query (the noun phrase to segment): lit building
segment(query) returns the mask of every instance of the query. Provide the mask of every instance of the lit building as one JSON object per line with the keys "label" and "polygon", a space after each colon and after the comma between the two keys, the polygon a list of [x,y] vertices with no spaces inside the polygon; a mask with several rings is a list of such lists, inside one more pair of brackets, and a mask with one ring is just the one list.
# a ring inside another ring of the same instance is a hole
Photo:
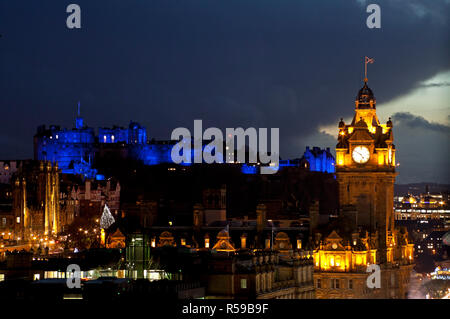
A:
{"label": "lit building", "polygon": [[0,161],[0,184],[9,184],[14,173],[17,172],[22,161]]}
{"label": "lit building", "polygon": [[205,225],[205,211],[202,205],[195,205],[193,209],[193,226],[153,226],[127,236],[126,261],[129,278],[150,278],[156,272],[150,268],[152,264],[161,264],[161,260],[171,254],[170,260],[178,260],[177,253],[189,256],[186,260],[199,257],[198,265],[175,275],[178,277],[199,279],[206,287],[205,298],[236,299],[246,298],[267,299],[310,299],[315,298],[313,283],[313,253],[308,246],[304,247],[302,243],[306,243],[305,235],[308,229],[300,227],[278,227],[275,232],[273,226],[266,219],[266,205],[257,205],[257,222],[240,221],[228,222],[222,221],[228,225]]}
{"label": "lit building", "polygon": [[28,161],[30,162],[24,163],[12,179],[12,207],[14,214],[14,239],[19,240],[26,241],[38,239],[39,236],[45,236],[56,235],[61,229],[59,197],[59,177],[60,171],[57,165],[44,161]]}
{"label": "lit building", "polygon": [[311,149],[307,146],[303,156],[305,160],[309,163],[309,167],[310,171],[314,171],[330,173],[335,173],[335,159],[331,153],[329,148],[323,150],[318,147],[314,147]]}
{"label": "lit building", "polygon": [[62,129],[58,126],[52,125],[48,128],[43,125],[38,127],[37,132],[34,137],[34,156],[36,160],[41,160],[57,162],[62,172],[68,174],[78,174],[90,178],[97,178],[97,170],[93,168],[93,163],[96,156],[100,153],[107,153],[112,151],[126,157],[130,156],[133,158],[145,161],[154,161],[153,165],[159,163],[169,155],[168,151],[168,147],[153,146],[147,143],[147,133],[146,128],[135,122],[130,122],[129,127],[125,129],[120,127],[106,128],[99,128],[97,136],[94,129],[86,126],[83,119],[80,114],[80,109],[78,105],[78,115],[75,121],[75,127],[71,129]]}
{"label": "lit building", "polygon": [[[365,79],[364,84],[357,96],[355,103],[355,114],[350,124],[345,124],[342,118],[339,124],[338,143],[336,147],[336,179],[339,185],[339,200],[341,208],[339,219],[345,223],[329,225],[327,232],[317,229],[316,248],[314,253],[316,294],[318,298],[406,298],[410,270],[413,266],[413,244],[409,242],[407,230],[395,229],[393,204],[394,196],[394,183],[396,175],[395,167],[396,163],[392,121],[389,119],[386,124],[380,124],[376,114],[376,100]],[[366,281],[369,274],[365,271],[369,264],[378,264],[381,268],[381,288],[367,288]]]}
{"label": "lit building", "polygon": [[117,216],[120,206],[120,193],[121,189],[119,181],[110,180],[104,181],[97,181],[86,179],[83,185],[74,185],[67,191],[61,194],[63,206],[67,216],[67,220],[66,225],[70,224],[77,216],[87,217],[93,219],[99,218],[106,203],[113,214]]}
{"label": "lit building", "polygon": [[431,193],[427,191],[424,193],[417,196],[409,194],[406,196],[399,196],[394,198],[395,220],[416,220],[431,219],[450,220],[450,208],[448,204],[448,194],[444,195],[443,193]]}
{"label": "lit building", "polygon": [[430,234],[417,244],[418,253],[423,254],[432,255],[443,256],[446,250],[445,243],[443,243],[443,239],[445,235],[450,233],[448,230],[433,230]]}
{"label": "lit building", "polygon": [[52,125],[47,129],[44,125],[38,127],[36,135],[34,137],[34,159],[46,161],[57,162],[62,172],[72,174],[74,173],[89,177],[95,177],[96,171],[92,169],[92,163],[95,153],[95,142],[96,138],[94,129],[84,125],[84,121],[80,114],[80,107],[78,104],[78,115],[75,121],[75,126],[72,130],[62,129],[58,126]]}

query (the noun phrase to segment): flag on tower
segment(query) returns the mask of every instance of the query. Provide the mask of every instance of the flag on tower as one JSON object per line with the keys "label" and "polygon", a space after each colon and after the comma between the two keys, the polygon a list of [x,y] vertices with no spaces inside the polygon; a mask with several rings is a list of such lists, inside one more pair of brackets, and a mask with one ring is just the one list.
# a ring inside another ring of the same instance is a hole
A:
{"label": "flag on tower", "polygon": [[374,59],[372,58],[370,58],[366,56],[365,58],[365,62],[366,64],[369,63],[374,63]]}
{"label": "flag on tower", "polygon": [[367,65],[368,63],[372,63],[372,64],[374,63],[374,59],[372,58],[368,58],[370,57],[365,56],[365,76],[364,81],[366,82],[368,81],[367,76]]}

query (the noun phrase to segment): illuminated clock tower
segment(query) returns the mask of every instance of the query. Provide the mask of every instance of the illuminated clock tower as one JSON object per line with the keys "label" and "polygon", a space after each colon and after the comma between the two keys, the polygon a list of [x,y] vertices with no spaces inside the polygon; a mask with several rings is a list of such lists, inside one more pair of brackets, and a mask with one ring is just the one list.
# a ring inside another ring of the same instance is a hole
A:
{"label": "illuminated clock tower", "polygon": [[[368,81],[366,77],[363,86],[359,91],[355,103],[355,113],[351,123],[347,124],[341,119],[339,123],[338,143],[336,147],[336,178],[339,185],[340,215],[336,221],[325,225],[319,226],[314,230],[314,278],[317,299],[338,298],[369,298],[407,298],[410,274],[414,264],[413,256],[414,244],[410,242],[407,230],[403,228],[395,228],[393,208],[394,184],[397,174],[395,170],[395,147],[393,143],[393,126],[390,118],[386,124],[381,124],[376,113],[376,102],[373,92],[368,86]],[[369,274],[372,265],[377,265],[379,282],[378,287],[372,287],[368,284]],[[371,59],[365,58],[366,66]]]}
{"label": "illuminated clock tower", "polygon": [[[351,123],[347,124],[341,119],[339,126],[338,143],[336,147],[336,174],[339,185],[339,195],[341,207],[351,205],[357,208],[357,224],[369,230],[372,234],[377,233],[379,247],[386,252],[390,235],[394,230],[393,198],[394,194],[394,182],[397,174],[395,170],[395,147],[393,143],[393,126],[390,118],[386,124],[381,124],[376,113],[376,100],[372,91],[368,86],[366,77],[363,87],[359,90],[355,103],[355,114]],[[380,261],[385,260],[386,254],[381,252]]]}

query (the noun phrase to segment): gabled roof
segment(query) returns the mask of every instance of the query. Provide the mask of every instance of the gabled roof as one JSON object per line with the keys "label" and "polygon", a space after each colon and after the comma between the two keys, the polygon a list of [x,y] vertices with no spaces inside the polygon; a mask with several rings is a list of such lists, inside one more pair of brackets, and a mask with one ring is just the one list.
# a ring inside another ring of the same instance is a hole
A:
{"label": "gabled roof", "polygon": [[125,238],[125,237],[122,232],[121,232],[119,228],[117,228],[115,232],[109,237],[114,238]]}
{"label": "gabled roof", "polygon": [[350,135],[349,140],[356,141],[360,141],[373,140],[373,138],[372,136],[367,129],[363,129],[357,128],[359,129],[355,129],[351,136]]}
{"label": "gabled roof", "polygon": [[341,238],[335,230],[334,229],[326,239],[329,240],[342,240],[342,236]]}

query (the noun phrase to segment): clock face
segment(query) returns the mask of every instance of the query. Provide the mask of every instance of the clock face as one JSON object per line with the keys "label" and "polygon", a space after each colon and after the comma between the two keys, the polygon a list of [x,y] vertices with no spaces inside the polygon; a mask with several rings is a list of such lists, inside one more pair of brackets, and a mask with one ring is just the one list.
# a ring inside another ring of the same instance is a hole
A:
{"label": "clock face", "polygon": [[361,164],[364,163],[368,162],[368,161],[370,157],[370,152],[368,148],[364,146],[358,146],[356,147],[355,147],[352,153],[352,157],[354,161]]}

